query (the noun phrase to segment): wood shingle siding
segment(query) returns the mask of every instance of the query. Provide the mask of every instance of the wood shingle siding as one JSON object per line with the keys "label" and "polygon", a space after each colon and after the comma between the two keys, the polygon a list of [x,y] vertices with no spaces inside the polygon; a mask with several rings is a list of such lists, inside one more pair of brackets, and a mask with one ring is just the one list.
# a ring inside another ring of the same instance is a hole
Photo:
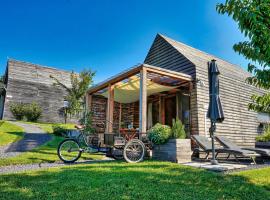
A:
{"label": "wood shingle siding", "polygon": [[[144,63],[167,69],[172,70],[190,75],[192,76],[194,80],[196,80],[196,76],[195,65],[182,54],[173,46],[164,39],[164,37],[158,34],[155,39],[144,61]],[[190,100],[191,110],[191,133],[194,134],[198,133],[198,127],[197,112],[198,114],[197,105],[197,97],[196,88],[193,86],[194,87],[192,91]]]}
{"label": "wood shingle siding", "polygon": [[175,71],[184,73],[190,75],[194,78],[195,78],[195,67],[193,63],[191,62],[186,58],[171,45],[167,42],[164,39],[164,38],[159,35],[157,35],[144,61],[144,63],[156,66]]}
{"label": "wood shingle siding", "polygon": [[[43,111],[41,116],[40,121],[47,122],[63,122],[64,118],[62,110],[64,98],[66,91],[59,87],[53,85],[53,80],[49,77],[52,75],[68,86],[70,86],[70,72],[59,70],[53,68],[37,65],[30,63],[13,60],[8,60],[7,69],[7,76],[8,80],[7,85],[7,91],[4,109],[3,118],[6,119],[14,119],[12,114],[9,108],[11,103],[15,102],[30,103],[34,101],[38,103],[42,107]],[[77,117],[68,120],[72,122],[77,122]]]}
{"label": "wood shingle siding", "polygon": [[220,95],[222,104],[224,109],[225,119],[223,123],[217,125],[217,134],[226,136],[241,146],[254,146],[255,142],[255,138],[258,133],[258,128],[259,124],[257,120],[257,113],[248,110],[248,105],[251,101],[250,96],[255,93],[259,94],[263,94],[264,91],[247,84],[245,81],[247,77],[251,76],[247,71],[237,66],[216,57],[176,41],[162,35],[157,35],[157,36],[145,60],[146,63],[169,69],[186,73],[192,75],[196,80],[200,80],[203,84],[194,83],[194,88],[191,96],[192,130],[192,134],[199,134],[209,136],[208,130],[210,126],[210,121],[205,117],[208,107],[209,100],[208,79],[208,62],[215,58],[220,71]]}

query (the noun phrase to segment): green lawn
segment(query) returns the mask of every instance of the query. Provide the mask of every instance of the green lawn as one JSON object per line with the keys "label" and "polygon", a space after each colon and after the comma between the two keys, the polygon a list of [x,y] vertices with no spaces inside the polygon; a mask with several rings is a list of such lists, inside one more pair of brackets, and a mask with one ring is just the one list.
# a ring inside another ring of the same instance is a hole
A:
{"label": "green lawn", "polygon": [[[0,160],[0,166],[12,165],[17,164],[42,163],[40,162],[52,162],[59,161],[59,159],[57,155],[57,149],[58,145],[63,139],[63,138],[52,135],[53,136],[52,140],[45,144],[29,152],[23,153],[18,156],[9,158],[1,159]],[[43,129],[45,131],[49,133],[52,133],[52,125],[54,124],[44,123],[30,123],[36,125]],[[84,153],[86,154],[82,154],[82,156],[80,159],[88,160],[95,159],[99,159],[103,158],[103,155],[92,155],[88,154]],[[66,124],[68,125],[63,125],[68,128],[72,128],[75,126],[72,124]]]}
{"label": "green lawn", "polygon": [[80,165],[49,169],[40,171],[32,171],[25,173],[2,175],[0,177],[0,199],[74,199],[132,199],[136,200],[149,199],[162,199],[166,200],[175,199],[197,199],[195,200],[218,199],[256,199],[265,200],[270,199],[270,168],[248,171],[226,175],[213,173],[202,170],[165,162],[146,161],[138,164],[129,164],[122,162],[112,162]]}
{"label": "green lawn", "polygon": [[1,126],[0,127],[0,146],[3,146],[13,142],[15,142],[23,138],[24,133],[23,135],[24,130],[20,127],[5,121],[0,121]]}
{"label": "green lawn", "polygon": [[70,123],[65,124],[59,123],[41,123],[35,122],[19,121],[22,123],[26,123],[35,125],[39,127],[48,133],[52,133],[53,132],[52,125],[60,125],[68,129],[75,129],[74,124]]}

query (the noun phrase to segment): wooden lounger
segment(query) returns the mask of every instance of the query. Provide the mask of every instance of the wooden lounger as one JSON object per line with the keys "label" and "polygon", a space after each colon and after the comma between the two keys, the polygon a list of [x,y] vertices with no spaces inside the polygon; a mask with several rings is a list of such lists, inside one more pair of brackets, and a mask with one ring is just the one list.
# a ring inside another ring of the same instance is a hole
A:
{"label": "wooden lounger", "polygon": [[215,139],[223,146],[228,149],[236,151],[240,153],[239,155],[243,156],[244,157],[250,157],[254,162],[255,164],[255,158],[261,155],[261,154],[255,151],[256,150],[249,149],[245,149],[240,147],[231,141],[227,138],[223,136],[215,136]]}
{"label": "wooden lounger", "polygon": [[257,153],[263,156],[270,156],[270,149],[256,148],[242,148],[237,145],[227,138],[223,136],[217,136],[215,137],[217,141],[223,145],[223,146],[227,148],[231,148],[245,150],[252,151]]}

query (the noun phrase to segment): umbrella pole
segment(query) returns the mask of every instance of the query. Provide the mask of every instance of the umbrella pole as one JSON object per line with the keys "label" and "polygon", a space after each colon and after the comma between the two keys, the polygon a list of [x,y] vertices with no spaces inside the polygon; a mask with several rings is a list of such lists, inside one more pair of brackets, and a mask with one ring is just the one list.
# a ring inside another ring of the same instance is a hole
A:
{"label": "umbrella pole", "polygon": [[218,162],[215,158],[215,152],[214,137],[214,133],[216,129],[216,126],[215,121],[214,123],[211,119],[211,126],[210,131],[212,143],[212,157],[211,164],[213,165],[217,165],[218,163]]}

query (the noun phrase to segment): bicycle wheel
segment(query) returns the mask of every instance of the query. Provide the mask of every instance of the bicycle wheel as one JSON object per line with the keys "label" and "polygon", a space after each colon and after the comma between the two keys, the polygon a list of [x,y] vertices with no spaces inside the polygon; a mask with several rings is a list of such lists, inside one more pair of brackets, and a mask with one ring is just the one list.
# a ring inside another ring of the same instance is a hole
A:
{"label": "bicycle wheel", "polygon": [[125,145],[124,150],[124,154],[123,154],[126,161],[130,163],[136,163],[142,161],[144,157],[145,153],[145,146],[143,142],[137,139],[132,139],[134,140],[131,140]]}
{"label": "bicycle wheel", "polygon": [[77,141],[73,139],[66,139],[59,144],[57,154],[58,152],[58,156],[63,162],[68,163],[72,163],[76,161],[80,158],[82,151]]}

